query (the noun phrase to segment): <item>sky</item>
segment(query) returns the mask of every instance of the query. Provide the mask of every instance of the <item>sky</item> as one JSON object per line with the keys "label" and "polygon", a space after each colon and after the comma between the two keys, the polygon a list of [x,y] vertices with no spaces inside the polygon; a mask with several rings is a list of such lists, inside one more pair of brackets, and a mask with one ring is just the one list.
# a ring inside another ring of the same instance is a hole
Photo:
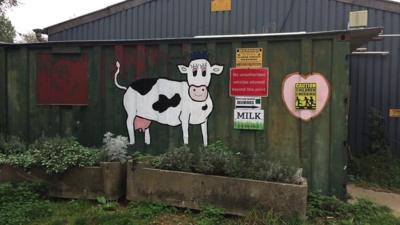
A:
{"label": "sky", "polygon": [[8,10],[7,15],[16,29],[17,33],[27,33],[32,31],[32,29],[39,28],[43,28],[68,20],[109,6],[124,1],[122,0],[19,0],[20,4],[18,6]]}
{"label": "sky", "polygon": [[[12,22],[18,33],[27,33],[36,28],[43,28],[89,13],[123,1],[124,0],[19,0],[20,5],[8,10],[7,15]],[[391,0],[394,1],[400,1],[400,0]]]}

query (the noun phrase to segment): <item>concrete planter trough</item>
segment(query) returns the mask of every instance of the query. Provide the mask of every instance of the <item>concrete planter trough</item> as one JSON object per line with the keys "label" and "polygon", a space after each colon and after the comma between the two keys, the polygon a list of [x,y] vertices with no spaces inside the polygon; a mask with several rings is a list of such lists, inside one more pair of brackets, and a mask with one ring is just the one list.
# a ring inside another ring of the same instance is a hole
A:
{"label": "concrete planter trough", "polygon": [[204,207],[211,205],[217,207],[224,208],[226,213],[234,215],[244,215],[254,208],[261,208],[267,210],[271,210],[284,216],[292,216],[296,215],[305,218],[307,198],[307,182],[301,185],[287,184],[253,180],[183,172],[154,169],[146,167],[144,164],[137,164],[131,161],[127,164],[127,200],[134,201],[150,201],[178,207],[194,209],[198,210]]}
{"label": "concrete planter trough", "polygon": [[39,168],[34,168],[26,170],[6,165],[0,165],[0,183],[5,182],[43,182],[49,185],[49,196],[59,198],[86,199],[95,199],[102,196],[110,200],[117,200],[125,195],[126,189],[126,165],[118,162],[103,162],[97,167],[89,167],[73,168],[62,174],[50,175],[46,174],[44,170]]}

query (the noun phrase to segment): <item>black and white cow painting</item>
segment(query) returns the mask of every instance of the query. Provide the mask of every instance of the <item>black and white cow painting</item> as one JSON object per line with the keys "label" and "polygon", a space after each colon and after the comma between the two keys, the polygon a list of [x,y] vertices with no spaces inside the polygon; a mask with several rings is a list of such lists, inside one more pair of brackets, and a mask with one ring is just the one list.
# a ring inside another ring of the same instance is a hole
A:
{"label": "black and white cow painting", "polygon": [[186,76],[186,81],[176,81],[165,78],[153,78],[137,80],[132,83],[129,87],[124,87],[118,84],[117,77],[120,70],[120,65],[118,60],[116,64],[117,68],[114,79],[115,85],[121,89],[126,90],[123,100],[124,107],[127,113],[127,119],[126,124],[129,135],[130,144],[135,144],[135,131],[145,132],[145,143],[150,145],[150,134],[149,129],[152,121],[171,126],[177,126],[181,125],[183,134],[183,140],[184,144],[188,144],[189,136],[189,124],[194,125],[201,125],[204,146],[208,145],[207,120],[213,109],[213,103],[208,90],[212,74],[219,75],[223,72],[223,66],[219,65],[211,65],[209,61],[206,53],[196,53],[191,55],[191,60],[188,66],[182,65],[177,65],[181,74]]}

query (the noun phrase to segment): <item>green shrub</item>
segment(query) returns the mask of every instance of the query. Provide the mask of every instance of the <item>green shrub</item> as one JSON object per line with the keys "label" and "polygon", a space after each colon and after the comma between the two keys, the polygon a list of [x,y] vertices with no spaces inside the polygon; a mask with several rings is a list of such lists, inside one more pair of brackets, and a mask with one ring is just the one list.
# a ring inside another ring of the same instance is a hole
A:
{"label": "green shrub", "polygon": [[51,174],[54,173],[60,173],[64,172],[69,169],[75,167],[80,167],[91,166],[95,165],[99,161],[98,157],[99,155],[98,151],[84,147],[77,142],[75,138],[52,138],[48,139],[39,139],[29,147],[29,152],[34,160],[32,161],[36,164],[31,166],[39,166],[45,168],[47,173]]}
{"label": "green shrub", "polygon": [[276,162],[271,162],[267,160],[265,155],[257,153],[250,155],[231,152],[221,141],[217,142],[199,150],[193,154],[187,146],[169,149],[166,153],[159,156],[152,160],[151,164],[154,168],[161,169],[201,173],[211,175],[217,175],[250,179],[299,184],[303,182],[302,174],[302,170],[294,167],[284,166]]}
{"label": "green shrub", "polygon": [[155,168],[160,169],[171,170],[180,171],[191,172],[192,170],[192,165],[193,155],[190,150],[187,146],[181,146],[183,147],[174,148],[170,148],[166,153],[161,155],[152,161],[152,166]]}
{"label": "green shrub", "polygon": [[13,136],[9,136],[7,140],[6,139],[4,136],[5,135],[0,134],[0,154],[5,154],[5,155],[22,153],[26,151],[27,149],[26,145],[19,137]]}
{"label": "green shrub", "polygon": [[272,162],[267,160],[265,155],[255,153],[253,157],[251,162],[249,163],[247,168],[244,168],[245,172],[245,178],[270,181],[274,182],[293,183],[297,184],[302,182],[301,173],[298,172],[299,169],[294,167],[284,166],[277,162]]}
{"label": "green shrub", "polygon": [[228,147],[224,145],[221,141],[217,141],[216,143],[200,149],[196,157],[196,161],[194,163],[194,172],[206,174],[217,175],[225,176],[230,174],[230,170],[232,163],[234,159],[234,154],[228,150]]}
{"label": "green shrub", "polygon": [[50,203],[42,199],[39,193],[43,193],[46,189],[42,185],[34,184],[22,184],[18,185],[10,184],[0,184],[0,225],[10,225],[29,224],[33,221],[39,218],[43,218],[51,214]]}
{"label": "green shrub", "polygon": [[22,168],[43,167],[48,174],[61,173],[73,167],[77,167],[92,166],[99,162],[99,151],[98,151],[81,146],[74,138],[48,138],[50,139],[41,138],[32,144],[26,152],[21,152],[5,155],[7,154],[0,154],[0,164],[6,164]]}
{"label": "green shrub", "polygon": [[25,168],[25,169],[33,167],[38,165],[39,163],[38,158],[36,157],[28,150],[27,152],[15,154],[5,155],[1,155],[0,153],[0,164],[5,164],[10,165],[21,168]]}

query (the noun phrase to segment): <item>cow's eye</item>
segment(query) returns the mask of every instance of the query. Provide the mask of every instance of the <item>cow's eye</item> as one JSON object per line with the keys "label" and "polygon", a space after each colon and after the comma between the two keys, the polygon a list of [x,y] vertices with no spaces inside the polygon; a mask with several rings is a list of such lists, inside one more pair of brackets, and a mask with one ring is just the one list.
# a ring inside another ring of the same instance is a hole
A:
{"label": "cow's eye", "polygon": [[205,77],[207,75],[206,70],[203,70],[202,72],[202,76]]}
{"label": "cow's eye", "polygon": [[197,75],[197,70],[193,70],[193,76],[196,77]]}

